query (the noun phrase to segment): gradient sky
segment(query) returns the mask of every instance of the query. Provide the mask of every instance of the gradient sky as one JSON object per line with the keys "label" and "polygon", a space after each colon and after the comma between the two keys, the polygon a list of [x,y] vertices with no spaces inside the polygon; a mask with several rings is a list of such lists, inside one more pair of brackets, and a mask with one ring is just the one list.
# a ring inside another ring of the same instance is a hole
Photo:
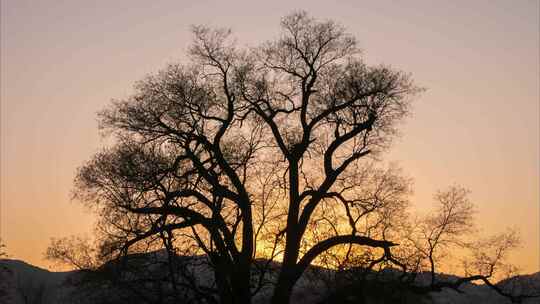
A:
{"label": "gradient sky", "polygon": [[430,208],[434,191],[455,183],[468,187],[478,208],[478,223],[484,234],[503,232],[507,226],[521,231],[523,245],[512,257],[512,261],[526,272],[537,272],[540,266],[539,125],[540,74],[539,69],[539,0],[437,1],[315,1],[52,1],[1,0],[1,132],[0,233],[11,257],[46,267],[43,255],[50,238],[79,234],[91,235],[94,218],[78,204],[69,200],[73,177],[77,168],[104,144],[97,131],[96,112],[108,104],[111,98],[122,98],[130,93],[133,82],[173,61],[181,60],[191,40],[189,28],[193,23],[232,27],[241,45],[252,45],[277,36],[280,18],[296,9],[306,9],[312,16],[337,20],[357,37],[369,63],[386,63],[411,73],[418,84],[428,89],[415,104],[414,113],[401,128],[403,133],[385,159],[398,162],[415,180],[414,203],[419,210]]}

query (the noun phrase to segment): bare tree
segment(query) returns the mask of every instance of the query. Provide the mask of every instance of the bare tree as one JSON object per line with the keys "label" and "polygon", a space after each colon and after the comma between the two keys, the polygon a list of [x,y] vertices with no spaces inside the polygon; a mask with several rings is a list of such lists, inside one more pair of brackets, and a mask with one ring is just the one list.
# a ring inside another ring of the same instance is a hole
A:
{"label": "bare tree", "polygon": [[[14,289],[13,272],[5,265],[0,261],[0,300],[6,303],[13,300],[12,297],[14,296],[9,292]],[[8,256],[6,250],[6,246],[0,237],[0,259],[7,258]]]}
{"label": "bare tree", "polygon": [[[282,18],[282,32],[278,38],[251,49],[240,49],[234,43],[228,30],[193,26],[194,41],[189,53],[192,60],[188,65],[171,65],[139,82],[133,95],[125,100],[118,100],[99,114],[101,130],[116,137],[116,143],[97,154],[79,170],[75,183],[74,198],[84,201],[99,214],[100,258],[107,260],[130,253],[165,248],[173,257],[180,249],[193,248],[207,256],[212,267],[216,290],[221,303],[250,303],[253,295],[269,283],[274,284],[272,303],[289,303],[294,285],[312,263],[327,263],[335,256],[335,266],[354,260],[366,260],[371,268],[382,263],[409,270],[419,259],[400,261],[391,252],[403,226],[400,222],[407,207],[410,182],[396,168],[380,169],[375,162],[397,133],[397,126],[409,112],[411,100],[422,90],[412,82],[410,75],[383,65],[369,66],[363,62],[355,38],[336,22],[315,20],[302,11]],[[458,192],[438,195],[441,201],[449,200],[438,215],[425,222],[429,247],[417,246],[421,253],[409,253],[409,257],[422,255],[432,260],[432,274],[438,249],[454,241],[453,235],[462,233],[470,211]],[[257,263],[257,258],[282,259],[277,277],[268,279],[266,270],[271,263]],[[402,258],[406,250],[395,249]]]}
{"label": "bare tree", "polygon": [[174,65],[138,83],[136,94],[127,100],[117,101],[101,114],[101,128],[117,135],[118,144],[96,155],[94,159],[80,169],[76,182],[75,196],[96,207],[109,237],[104,248],[126,252],[145,239],[156,238],[161,232],[189,234],[195,244],[209,256],[215,271],[215,280],[223,303],[250,302],[253,258],[257,255],[255,243],[256,225],[264,226],[266,215],[254,216],[265,204],[255,180],[269,170],[269,181],[281,189],[279,202],[285,223],[277,225],[274,234],[285,239],[273,241],[283,257],[281,270],[275,286],[274,303],[288,302],[294,285],[303,272],[320,254],[337,245],[351,244],[389,249],[394,243],[359,235],[354,227],[350,233],[330,236],[312,245],[301,255],[302,240],[317,210],[323,205],[346,209],[354,203],[350,197],[356,187],[352,172],[360,159],[378,153],[388,146],[396,125],[408,112],[410,97],[419,91],[408,75],[384,66],[369,67],[361,61],[355,39],[334,22],[318,22],[301,12],[283,18],[283,36],[254,50],[237,50],[229,38],[230,31],[194,27],[195,40],[190,52],[194,63],[189,66]]}
{"label": "bare tree", "polygon": [[8,255],[6,251],[6,245],[3,243],[1,237],[0,239],[0,258],[6,258]]}
{"label": "bare tree", "polygon": [[97,256],[95,249],[88,238],[76,237],[68,237],[70,238],[58,239],[53,238],[45,254],[45,257],[60,264],[69,265],[76,269],[83,270],[92,270],[101,266],[101,261],[96,260]]}
{"label": "bare tree", "polygon": [[454,246],[463,247],[467,245],[463,239],[466,234],[473,232],[474,227],[473,214],[474,211],[472,203],[468,199],[469,190],[456,186],[454,186],[444,192],[439,192],[435,195],[435,199],[438,203],[436,211],[425,218],[420,225],[420,243],[416,247],[419,251],[428,261],[431,276],[430,283],[435,285],[436,266],[436,262],[444,258],[444,254],[450,252],[449,247]]}

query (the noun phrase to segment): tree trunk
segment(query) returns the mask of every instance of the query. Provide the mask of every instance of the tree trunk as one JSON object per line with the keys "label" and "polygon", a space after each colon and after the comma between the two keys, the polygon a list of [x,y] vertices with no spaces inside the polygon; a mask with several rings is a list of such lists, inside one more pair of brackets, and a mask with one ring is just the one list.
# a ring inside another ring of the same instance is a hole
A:
{"label": "tree trunk", "polygon": [[298,259],[300,243],[298,220],[300,203],[298,191],[299,186],[298,167],[298,159],[289,159],[289,208],[287,216],[287,225],[285,250],[282,264],[278,279],[272,298],[272,304],[289,304],[294,284],[296,283],[295,273],[296,265]]}
{"label": "tree trunk", "polygon": [[234,303],[249,304],[251,303],[251,292],[249,286],[249,285],[245,286],[238,286],[234,288],[233,293],[233,301]]}
{"label": "tree trunk", "polygon": [[233,298],[230,287],[225,276],[220,273],[220,271],[216,270],[214,271],[216,286],[217,286],[220,303],[225,304],[234,304],[233,299]]}
{"label": "tree trunk", "polygon": [[241,265],[239,270],[235,273],[232,279],[233,297],[234,303],[243,303],[250,304],[251,302],[250,276],[250,271],[249,265]]}
{"label": "tree trunk", "polygon": [[279,277],[278,281],[274,290],[271,303],[274,304],[286,304],[290,303],[293,287],[296,281],[292,277],[292,271],[288,270],[282,270]]}
{"label": "tree trunk", "polygon": [[232,269],[226,268],[218,269],[216,268],[214,272],[216,284],[219,292],[220,303],[225,304],[251,304],[251,297],[249,269],[238,265],[240,269]]}

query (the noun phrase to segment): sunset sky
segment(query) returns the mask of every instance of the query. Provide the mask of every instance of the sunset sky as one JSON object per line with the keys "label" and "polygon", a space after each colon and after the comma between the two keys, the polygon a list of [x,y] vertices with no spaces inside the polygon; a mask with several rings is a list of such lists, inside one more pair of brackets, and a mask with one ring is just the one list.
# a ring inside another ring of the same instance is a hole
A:
{"label": "sunset sky", "polygon": [[508,227],[517,229],[522,235],[522,245],[511,260],[525,272],[540,271],[540,160],[540,102],[539,21],[540,9],[538,0],[410,1],[247,1],[45,1],[1,0],[1,130],[0,235],[11,257],[44,267],[49,265],[42,257],[51,237],[92,234],[94,216],[69,199],[76,170],[106,143],[97,130],[96,113],[110,102],[111,98],[122,98],[130,94],[134,82],[169,63],[185,60],[186,49],[191,42],[190,25],[199,24],[231,27],[241,46],[255,46],[278,35],[280,17],[302,8],[314,17],[338,21],[358,38],[368,63],[385,63],[411,73],[416,82],[427,90],[414,104],[413,114],[401,127],[402,134],[385,157],[386,161],[395,161],[415,180],[413,202],[419,213],[430,209],[434,192],[453,184],[463,185],[472,191],[471,198],[477,207],[478,226],[483,236],[503,231]]}

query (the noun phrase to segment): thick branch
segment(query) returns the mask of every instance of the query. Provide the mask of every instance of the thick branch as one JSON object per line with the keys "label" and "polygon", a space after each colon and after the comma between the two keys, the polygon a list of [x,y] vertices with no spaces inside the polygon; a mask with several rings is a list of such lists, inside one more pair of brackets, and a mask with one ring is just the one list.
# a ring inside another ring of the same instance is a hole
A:
{"label": "thick branch", "polygon": [[372,247],[385,249],[385,252],[389,248],[398,244],[389,241],[381,240],[375,240],[368,237],[353,235],[341,235],[332,237],[320,242],[311,248],[300,260],[297,265],[297,273],[298,277],[304,272],[314,259],[324,252],[335,246],[345,244],[353,244]]}

